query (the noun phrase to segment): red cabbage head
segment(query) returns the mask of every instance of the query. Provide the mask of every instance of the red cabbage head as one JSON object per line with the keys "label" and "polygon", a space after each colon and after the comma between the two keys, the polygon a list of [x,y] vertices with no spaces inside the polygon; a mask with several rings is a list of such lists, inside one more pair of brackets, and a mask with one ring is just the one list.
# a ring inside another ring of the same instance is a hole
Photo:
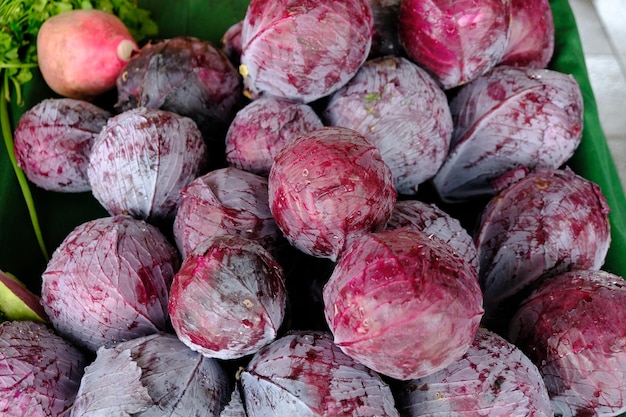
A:
{"label": "red cabbage head", "polygon": [[456,1],[442,0],[406,0],[401,3],[399,15],[399,38],[409,58],[428,71],[447,89],[459,86],[473,80],[495,66],[502,58],[508,43],[511,8],[510,0],[460,0]]}
{"label": "red cabbage head", "polygon": [[475,268],[458,255],[443,241],[422,231],[408,227],[366,234],[351,244],[339,260],[323,289],[324,313],[335,342],[343,352],[372,369],[393,378],[403,380],[422,377],[444,368],[460,358],[471,345],[483,314],[482,297]]}
{"label": "red cabbage head", "polygon": [[357,71],[368,55],[372,44],[373,22],[372,11],[368,0],[338,0],[325,2],[314,0],[252,0],[247,8],[242,29],[242,47],[240,71],[249,95],[254,98],[264,95],[270,95],[297,100],[307,103],[331,94],[347,82]]}
{"label": "red cabbage head", "polygon": [[334,260],[346,249],[350,240],[365,232],[383,229],[393,209],[397,194],[393,184],[392,173],[383,160],[379,150],[356,131],[341,127],[326,127],[301,136],[287,143],[278,154],[270,171],[268,182],[270,209],[278,226],[291,244],[308,254]]}

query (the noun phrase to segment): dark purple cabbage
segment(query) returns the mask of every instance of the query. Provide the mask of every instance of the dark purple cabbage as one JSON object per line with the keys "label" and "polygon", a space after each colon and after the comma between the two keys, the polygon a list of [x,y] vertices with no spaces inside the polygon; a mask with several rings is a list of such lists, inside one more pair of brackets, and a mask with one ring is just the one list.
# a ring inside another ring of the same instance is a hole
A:
{"label": "dark purple cabbage", "polygon": [[268,182],[270,208],[277,224],[289,242],[305,253],[334,260],[339,257],[352,240],[364,233],[383,229],[391,213],[397,197],[389,167],[384,163],[379,150],[356,131],[341,127],[326,127],[298,137],[286,144],[277,156],[270,172]]}
{"label": "dark purple cabbage", "polygon": [[201,243],[186,257],[174,278],[170,291],[169,310],[172,325],[180,340],[192,349],[208,357],[223,359],[237,359],[254,353],[274,339],[284,318],[286,306],[286,292],[283,271],[272,255],[259,244],[240,236],[217,236]]}
{"label": "dark purple cabbage", "polygon": [[391,169],[396,190],[401,194],[415,194],[420,184],[434,176],[447,155],[453,128],[452,118],[446,95],[428,73],[407,59],[400,57],[383,57],[367,61],[348,84],[332,95],[324,112],[328,124],[350,128],[359,132],[370,142],[379,148],[384,161]]}
{"label": "dark purple cabbage", "polygon": [[123,112],[109,119],[107,123],[93,143],[88,169],[88,175],[93,195],[111,215],[126,214],[155,223],[163,223],[174,218],[176,208],[181,198],[180,192],[185,186],[199,175],[205,167],[207,159],[207,148],[200,132],[193,120],[168,111],[141,107]]}
{"label": "dark purple cabbage", "polygon": [[556,415],[565,417],[580,416],[616,416],[626,412],[626,298],[626,283],[622,277],[600,270],[574,270],[546,280],[524,301],[511,321],[508,333],[510,340],[527,353],[537,366],[545,381]]}
{"label": "dark purple cabbage", "polygon": [[400,416],[394,406],[394,401],[391,390],[378,374],[350,358],[334,345],[331,335],[326,332],[316,331],[293,331],[278,339],[258,352],[240,374],[243,396],[249,417],[272,416],[347,416],[364,417],[368,416],[395,417]]}
{"label": "dark purple cabbage", "polygon": [[[145,107],[170,111],[193,119],[199,127],[208,143],[224,141],[222,136],[240,104],[242,88],[241,78],[226,54],[213,43],[192,37],[179,36],[147,43],[130,60],[117,81],[118,101],[115,106],[117,110],[123,111],[138,107]],[[219,145],[211,148],[220,149]]]}
{"label": "dark purple cabbage", "polygon": [[406,0],[401,2],[399,14],[398,30],[400,41],[408,57],[433,75],[446,90],[462,85],[475,79],[494,67],[502,58],[508,44],[509,26],[511,15],[511,0]]}
{"label": "dark purple cabbage", "polygon": [[558,168],[571,157],[581,141],[583,126],[583,103],[581,90],[573,76],[550,70],[504,66],[498,66],[488,73],[462,88],[459,93],[451,100],[450,105],[455,124],[450,153],[433,180],[435,187],[445,201],[463,201],[482,196],[490,196],[498,192],[494,183],[498,178],[519,167],[536,168]]}
{"label": "dark purple cabbage", "polygon": [[331,94],[347,82],[358,70],[367,57],[371,48],[373,25],[372,11],[368,0],[339,0],[324,2],[309,0],[252,0],[247,8],[242,29],[242,48],[240,72],[243,77],[247,94],[254,98],[265,95],[289,98],[307,103]]}
{"label": "dark purple cabbage", "polygon": [[549,0],[511,0],[511,16],[509,37],[507,47],[499,65],[507,65],[537,68],[543,68],[547,67],[554,52],[555,32],[552,9]]}
{"label": "dark purple cabbage", "polygon": [[444,368],[460,358],[471,345],[483,314],[482,299],[476,270],[442,241],[414,228],[400,228],[365,235],[351,244],[339,260],[323,291],[325,317],[337,345],[343,352],[372,369],[395,379],[405,380],[423,377]]}
{"label": "dark purple cabbage", "polygon": [[260,175],[267,176],[276,156],[285,143],[301,135],[323,127],[323,124],[316,112],[308,105],[291,100],[272,97],[263,97],[251,102],[237,113],[226,134],[226,160],[229,165]]}
{"label": "dark purple cabbage", "polygon": [[235,67],[238,67],[240,63],[240,59],[242,51],[242,43],[241,34],[243,26],[243,19],[231,25],[224,33],[221,39],[221,44],[223,50]]}
{"label": "dark purple cabbage", "polygon": [[413,227],[446,242],[456,253],[468,262],[478,271],[479,267],[477,250],[472,237],[466,229],[461,225],[460,221],[435,205],[416,200],[398,200],[395,205],[386,227],[388,229],[394,229],[402,227]]}
{"label": "dark purple cabbage", "polygon": [[84,368],[88,360],[84,353],[43,324],[27,321],[7,321],[0,324],[0,412],[3,417],[60,417],[66,415],[72,404],[77,393]]}
{"label": "dark purple cabbage", "polygon": [[211,171],[195,179],[182,190],[182,198],[178,207],[173,226],[174,238],[183,258],[200,243],[209,238],[221,235],[239,235],[258,242],[269,250],[277,246],[282,236],[269,209],[268,182],[266,178],[231,167]]}
{"label": "dark purple cabbage", "polygon": [[488,417],[532,416],[537,417],[553,417],[554,415],[545,383],[535,364],[517,347],[495,333],[480,327],[473,342],[465,354],[458,360],[441,370],[425,377],[404,382],[397,388],[398,408],[403,417],[429,416]]}
{"label": "dark purple cabbage", "polygon": [[109,112],[87,101],[65,98],[54,98],[41,101],[22,114],[14,133],[14,149],[17,162],[31,182],[44,189],[57,192],[82,192],[90,190],[87,172],[89,156],[92,144],[111,115]]}
{"label": "dark purple cabbage", "polygon": [[150,417],[217,417],[228,400],[229,386],[228,376],[220,363],[192,351],[173,335],[164,333],[158,333],[120,343],[109,348],[100,348],[94,361],[85,369],[71,415],[73,417],[83,416],[100,417],[123,416]]}
{"label": "dark purple cabbage", "polygon": [[485,318],[487,322],[497,323],[510,318],[511,308],[515,308],[515,298],[523,297],[526,292],[545,278],[574,269],[601,269],[610,244],[610,224],[608,219],[609,207],[598,185],[583,178],[568,169],[537,169],[504,189],[489,201],[480,216],[475,236],[480,264],[480,282],[484,294]]}
{"label": "dark purple cabbage", "polygon": [[167,302],[169,286],[179,265],[178,253],[161,232],[154,226],[126,215],[100,218],[81,224],[71,231],[54,252],[42,276],[42,289],[41,302],[54,328],[62,335],[76,344],[95,351],[101,346],[109,347],[119,342],[165,330],[168,326]]}

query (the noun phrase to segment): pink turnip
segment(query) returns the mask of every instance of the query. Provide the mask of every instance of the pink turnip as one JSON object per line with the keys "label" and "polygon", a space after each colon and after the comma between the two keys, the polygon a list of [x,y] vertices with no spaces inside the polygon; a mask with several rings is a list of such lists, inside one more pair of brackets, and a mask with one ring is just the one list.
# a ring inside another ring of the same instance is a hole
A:
{"label": "pink turnip", "polygon": [[93,9],[79,9],[64,12],[51,17],[42,24],[37,37],[38,64],[44,79],[50,88],[57,93],[66,97],[90,100],[114,88],[118,77],[135,51],[139,49],[137,44],[121,20],[112,13]]}

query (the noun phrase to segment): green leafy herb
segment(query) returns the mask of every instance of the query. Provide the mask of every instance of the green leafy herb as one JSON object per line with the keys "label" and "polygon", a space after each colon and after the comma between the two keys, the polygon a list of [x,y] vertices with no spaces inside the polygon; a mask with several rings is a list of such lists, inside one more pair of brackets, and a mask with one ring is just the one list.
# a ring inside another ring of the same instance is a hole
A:
{"label": "green leafy herb", "polygon": [[18,105],[22,105],[22,86],[33,78],[33,69],[37,67],[36,37],[43,22],[52,16],[75,9],[95,9],[107,11],[116,15],[126,26],[135,40],[139,42],[146,38],[157,34],[157,24],[151,19],[148,11],[138,7],[136,1],[128,0],[0,0],[0,119],[2,126],[2,136],[29,211],[32,225],[43,254],[47,260],[48,256],[43,240],[32,196],[24,172],[18,167],[13,151],[13,139],[8,107],[8,102],[14,101]]}

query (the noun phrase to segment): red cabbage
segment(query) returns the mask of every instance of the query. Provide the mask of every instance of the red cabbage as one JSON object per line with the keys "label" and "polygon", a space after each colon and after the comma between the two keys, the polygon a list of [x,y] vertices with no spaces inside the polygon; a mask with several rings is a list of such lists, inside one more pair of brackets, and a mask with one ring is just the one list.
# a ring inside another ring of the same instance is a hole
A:
{"label": "red cabbage", "polygon": [[372,11],[368,0],[339,0],[324,2],[309,0],[252,0],[249,4],[244,19],[242,31],[242,48],[240,72],[243,76],[246,89],[253,98],[266,95],[288,98],[308,103],[332,93],[348,81],[357,71],[368,55],[371,47],[373,24]]}
{"label": "red cabbage", "polygon": [[344,251],[350,240],[365,232],[383,229],[390,215],[397,197],[390,169],[383,161],[379,150],[356,131],[340,127],[326,127],[298,137],[286,144],[277,156],[269,174],[268,183],[270,208],[277,224],[289,242],[305,253],[334,260]]}
{"label": "red cabbage", "polygon": [[476,270],[442,241],[414,228],[400,228],[364,235],[350,246],[339,260],[323,291],[325,316],[336,343],[345,353],[367,366],[385,375],[402,380],[423,377],[444,368],[461,357],[471,345],[483,314],[482,299]]}

